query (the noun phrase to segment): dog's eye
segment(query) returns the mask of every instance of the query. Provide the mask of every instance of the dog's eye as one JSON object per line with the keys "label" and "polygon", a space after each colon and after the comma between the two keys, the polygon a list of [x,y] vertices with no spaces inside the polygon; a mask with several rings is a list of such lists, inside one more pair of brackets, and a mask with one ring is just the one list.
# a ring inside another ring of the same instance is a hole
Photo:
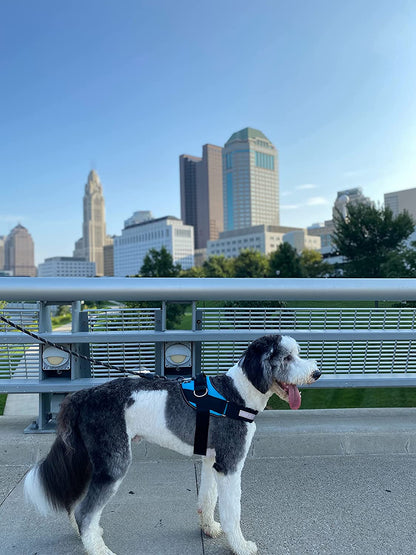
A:
{"label": "dog's eye", "polygon": [[290,355],[286,355],[284,358],[285,363],[286,362],[290,362],[293,358],[292,355],[288,354]]}

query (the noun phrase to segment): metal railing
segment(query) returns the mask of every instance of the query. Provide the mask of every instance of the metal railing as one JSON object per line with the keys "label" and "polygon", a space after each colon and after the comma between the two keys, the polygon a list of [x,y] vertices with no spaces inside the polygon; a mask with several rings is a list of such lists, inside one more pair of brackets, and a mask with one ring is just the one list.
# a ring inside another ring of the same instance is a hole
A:
{"label": "metal railing", "polygon": [[[201,301],[416,301],[416,279],[249,279],[180,278],[0,278],[0,301],[37,301],[37,305],[6,305],[2,312],[9,318],[54,342],[70,346],[74,350],[128,370],[143,366],[159,374],[164,374],[164,345],[168,342],[191,342],[193,358],[193,373],[203,370],[210,374],[226,371],[239,357],[250,341],[266,333],[279,333],[293,336],[299,343],[304,356],[318,360],[323,376],[313,387],[349,387],[416,386],[416,310],[412,308],[292,308],[285,306],[274,308],[241,308],[218,306],[203,307]],[[0,328],[0,391],[11,393],[24,392],[40,392],[40,428],[46,426],[46,414],[50,414],[53,395],[76,390],[116,377],[120,373],[71,357],[71,370],[58,376],[42,370],[41,351],[38,341],[1,323]],[[166,328],[166,302],[187,302],[192,308],[191,330],[171,330]],[[113,309],[81,310],[81,300],[146,301],[162,301],[161,308],[126,308],[121,305]],[[68,331],[51,330],[50,306],[59,303],[72,304],[72,329]]]}

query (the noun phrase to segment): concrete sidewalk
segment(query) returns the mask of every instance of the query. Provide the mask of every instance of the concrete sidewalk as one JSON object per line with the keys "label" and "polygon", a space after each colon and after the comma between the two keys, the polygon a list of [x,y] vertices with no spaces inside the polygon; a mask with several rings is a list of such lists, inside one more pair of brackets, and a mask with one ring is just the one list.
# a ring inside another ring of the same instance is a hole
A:
{"label": "concrete sidewalk", "polygon": [[[414,500],[416,468],[416,409],[364,409],[345,411],[269,411],[258,417],[257,433],[243,472],[242,527],[247,538],[257,542],[260,553],[301,555],[312,554],[402,554],[415,555],[416,504]],[[224,555],[229,552],[223,537],[214,540],[201,535],[195,510],[199,476],[199,462],[153,446],[142,444],[134,446],[133,463],[117,494],[105,509],[102,519],[106,544],[119,555]],[[30,465],[48,451],[54,435],[24,435],[23,430],[31,420],[20,416],[2,416],[0,423],[0,554],[5,555],[64,555],[83,553],[80,542],[64,514],[43,519],[26,505],[23,498],[22,480]]]}

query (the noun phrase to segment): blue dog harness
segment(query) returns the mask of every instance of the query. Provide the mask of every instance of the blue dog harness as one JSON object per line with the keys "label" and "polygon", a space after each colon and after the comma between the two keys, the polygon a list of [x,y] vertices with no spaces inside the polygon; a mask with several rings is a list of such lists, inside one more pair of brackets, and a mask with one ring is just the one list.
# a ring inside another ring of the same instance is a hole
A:
{"label": "blue dog harness", "polygon": [[181,386],[183,395],[186,402],[196,410],[196,426],[194,442],[194,454],[202,455],[206,455],[210,414],[217,417],[226,417],[247,422],[253,422],[254,418],[258,411],[252,409],[226,400],[215,388],[211,382],[210,378],[201,373],[193,380],[182,382]]}

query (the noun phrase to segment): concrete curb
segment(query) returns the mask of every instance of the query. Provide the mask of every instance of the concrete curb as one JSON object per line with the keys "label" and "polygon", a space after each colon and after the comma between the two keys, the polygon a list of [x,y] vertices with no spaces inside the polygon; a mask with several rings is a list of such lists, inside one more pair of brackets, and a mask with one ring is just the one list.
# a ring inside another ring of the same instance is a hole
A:
{"label": "concrete curb", "polygon": [[416,454],[416,408],[397,409],[347,409],[288,411],[267,411],[258,418],[258,425],[251,449],[251,457],[278,457],[303,456],[378,454]]}

